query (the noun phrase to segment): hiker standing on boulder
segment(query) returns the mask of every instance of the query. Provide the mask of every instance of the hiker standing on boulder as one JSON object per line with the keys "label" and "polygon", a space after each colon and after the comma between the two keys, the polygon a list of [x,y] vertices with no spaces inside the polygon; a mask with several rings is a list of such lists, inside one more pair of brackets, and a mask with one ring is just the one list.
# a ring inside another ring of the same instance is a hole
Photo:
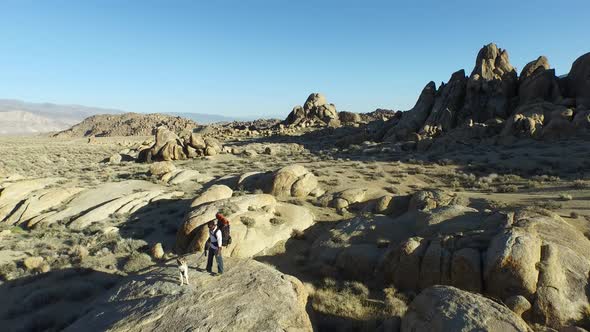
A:
{"label": "hiker standing on boulder", "polygon": [[206,271],[213,274],[212,269],[213,259],[214,255],[217,263],[219,275],[223,273],[223,259],[221,253],[223,242],[221,229],[219,228],[214,220],[208,222],[209,233],[208,248],[209,254],[208,252]]}

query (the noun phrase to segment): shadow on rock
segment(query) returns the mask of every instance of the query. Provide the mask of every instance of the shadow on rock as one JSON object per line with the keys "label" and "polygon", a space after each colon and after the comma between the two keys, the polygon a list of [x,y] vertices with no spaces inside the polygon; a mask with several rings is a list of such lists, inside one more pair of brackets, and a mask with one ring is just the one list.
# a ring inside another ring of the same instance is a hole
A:
{"label": "shadow on rock", "polygon": [[120,280],[120,276],[88,269],[78,268],[71,268],[5,282],[0,287],[0,325],[4,331],[58,331],[64,329],[79,317],[86,313],[89,304],[96,298],[114,286]]}

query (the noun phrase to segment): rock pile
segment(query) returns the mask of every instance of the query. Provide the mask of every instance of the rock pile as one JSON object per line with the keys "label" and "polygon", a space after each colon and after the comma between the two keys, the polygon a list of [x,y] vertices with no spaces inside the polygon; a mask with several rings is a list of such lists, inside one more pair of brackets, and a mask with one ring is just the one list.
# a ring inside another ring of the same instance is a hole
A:
{"label": "rock pile", "polygon": [[340,125],[340,121],[338,113],[334,104],[328,104],[325,97],[318,93],[312,93],[307,99],[303,106],[296,105],[283,123],[285,126],[294,127],[303,127],[330,126],[334,127]]}
{"label": "rock pile", "polygon": [[159,127],[155,129],[155,141],[152,146],[139,152],[138,161],[143,162],[160,161],[183,160],[189,158],[194,158],[202,156],[213,156],[222,152],[223,147],[216,138],[208,137],[204,137],[195,133],[188,135],[183,139],[165,127]]}
{"label": "rock pile", "polygon": [[[564,77],[557,77],[547,58],[542,56],[526,65],[519,75],[510,63],[507,51],[499,48],[494,44],[488,44],[482,48],[478,54],[474,68],[468,78],[463,70],[453,73],[448,83],[442,84],[437,89],[434,82],[427,83],[413,109],[403,113],[401,117],[388,121],[376,136],[378,140],[397,142],[413,142],[412,148],[423,150],[430,147],[434,138],[448,136],[453,140],[462,141],[472,139],[494,138],[500,142],[511,142],[510,138],[522,137],[551,139],[567,137],[580,132],[587,133],[590,128],[590,81],[587,76],[590,71],[590,53],[583,55],[575,61],[568,75]],[[436,144],[443,148],[449,144]]]}
{"label": "rock pile", "polygon": [[319,196],[323,194],[323,190],[319,186],[318,181],[314,174],[301,165],[290,165],[273,172],[252,172],[243,174],[238,180],[237,185],[240,188],[245,189],[250,191],[261,190],[265,193],[281,197],[289,196],[296,197]]}

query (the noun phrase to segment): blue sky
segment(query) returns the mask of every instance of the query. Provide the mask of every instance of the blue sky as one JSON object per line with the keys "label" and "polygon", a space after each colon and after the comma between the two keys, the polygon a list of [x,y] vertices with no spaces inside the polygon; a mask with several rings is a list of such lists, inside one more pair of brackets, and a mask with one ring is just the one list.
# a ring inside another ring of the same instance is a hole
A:
{"label": "blue sky", "polygon": [[540,55],[546,55],[558,74],[566,74],[575,58],[590,51],[588,24],[589,0],[553,1],[376,1],[243,1],[139,1],[117,0],[54,1],[0,0],[0,98],[12,98],[35,102],[50,102],[114,108],[137,112],[194,112],[238,116],[285,116],[294,105],[302,104],[310,92],[321,92],[340,110],[368,112],[378,108],[408,109],[412,107],[423,86],[429,81],[447,81],[453,71],[463,68],[470,74],[478,51],[486,43],[493,42],[508,50],[512,64],[519,69]]}

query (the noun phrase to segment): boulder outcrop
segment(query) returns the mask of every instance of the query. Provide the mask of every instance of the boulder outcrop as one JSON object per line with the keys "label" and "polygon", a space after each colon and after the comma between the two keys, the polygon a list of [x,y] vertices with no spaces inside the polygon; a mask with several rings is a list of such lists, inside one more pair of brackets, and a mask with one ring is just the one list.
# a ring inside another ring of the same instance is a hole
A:
{"label": "boulder outcrop", "polygon": [[412,301],[402,319],[401,332],[422,331],[440,332],[447,331],[498,331],[531,332],[532,330],[522,319],[508,308],[485,297],[449,286],[434,286],[423,291]]}
{"label": "boulder outcrop", "polygon": [[497,213],[488,215],[451,206],[442,209],[452,209],[437,215],[437,210],[430,210],[432,216],[425,219],[421,217],[415,219],[422,236],[409,238],[383,255],[380,270],[385,279],[399,288],[416,291],[435,284],[451,285],[466,290],[488,294],[505,302],[516,295],[524,297],[532,306],[529,316],[533,322],[559,329],[584,319],[582,312],[590,305],[587,293],[590,283],[588,279],[590,271],[590,241],[555,214],[550,216],[527,210],[521,210],[514,214]]}
{"label": "boulder outcrop", "polygon": [[424,124],[421,133],[434,136],[440,133],[448,131],[456,126],[457,114],[463,105],[466,93],[467,81],[464,70],[461,70],[454,73],[447,84],[442,84],[438,89],[434,104],[430,113]]}
{"label": "boulder outcrop", "polygon": [[583,109],[590,109],[590,53],[586,53],[577,59],[572,65],[572,67],[567,77],[567,88],[568,96],[576,99],[576,107]]}
{"label": "boulder outcrop", "polygon": [[237,196],[210,201],[218,197],[227,197],[228,189],[210,189],[201,196],[196,198],[177,233],[176,244],[178,252],[187,252],[202,251],[208,237],[207,222],[215,219],[215,214],[221,212],[231,222],[232,243],[222,252],[226,256],[245,258],[264,253],[266,249],[270,248],[280,241],[290,238],[294,229],[303,230],[312,225],[314,217],[306,208],[291,204],[278,202],[274,196],[266,194]]}
{"label": "boulder outcrop", "polygon": [[126,278],[88,306],[88,312],[68,326],[66,331],[137,331],[156,330],[171,331],[200,330],[223,331],[312,331],[311,322],[306,312],[307,294],[301,282],[295,278],[281,273],[269,266],[252,260],[227,260],[228,269],[221,277],[213,278],[208,274],[196,271],[194,259],[189,257],[189,277],[190,285],[180,286],[178,280],[178,267],[170,265],[156,268],[143,274],[135,275]]}
{"label": "boulder outcrop", "polygon": [[307,99],[303,106],[295,106],[291,112],[283,123],[284,125],[296,127],[297,126],[302,127],[325,126],[339,126],[340,124],[338,113],[334,104],[328,104],[325,97],[318,93],[312,93]]}
{"label": "boulder outcrop", "polygon": [[318,181],[314,174],[301,165],[288,165],[273,172],[260,173],[262,172],[252,172],[246,173],[240,176],[237,183],[238,187],[251,191],[260,190],[265,193],[280,197],[290,196],[295,197],[306,197],[310,195],[318,196],[321,192]]}
{"label": "boulder outcrop", "polygon": [[140,151],[138,158],[139,162],[182,160],[189,158],[193,158],[203,156],[213,156],[223,152],[223,147],[219,141],[214,138],[210,137],[205,138],[198,134],[192,133],[183,139],[165,127],[159,127],[155,129],[155,142],[151,147]]}
{"label": "boulder outcrop", "polygon": [[487,44],[479,51],[474,68],[469,77],[461,70],[454,73],[447,84],[442,83],[437,90],[434,82],[428,83],[421,93],[415,106],[410,110],[402,113],[400,118],[394,118],[382,124],[381,128],[373,136],[375,140],[399,142],[402,150],[416,150],[423,152],[434,146],[438,149],[447,149],[459,142],[464,143],[470,141],[475,144],[484,141],[493,143],[510,144],[520,137],[539,139],[563,139],[576,134],[587,133],[590,128],[590,121],[588,114],[590,107],[590,82],[588,78],[590,71],[590,53],[583,55],[575,61],[567,77],[557,77],[554,69],[550,69],[549,60],[543,55],[527,64],[518,76],[514,67],[510,64],[507,51],[499,48],[494,44]]}
{"label": "boulder outcrop", "polygon": [[50,225],[56,223],[62,223],[73,229],[81,230],[94,223],[101,222],[116,214],[134,213],[143,207],[158,200],[175,198],[183,195],[183,192],[167,190],[165,187],[141,180],[130,180],[103,184],[91,189],[76,187],[48,187],[57,182],[60,178],[44,178],[42,179],[27,179],[11,182],[4,182],[0,184],[0,221],[13,225],[21,225],[32,228]]}

